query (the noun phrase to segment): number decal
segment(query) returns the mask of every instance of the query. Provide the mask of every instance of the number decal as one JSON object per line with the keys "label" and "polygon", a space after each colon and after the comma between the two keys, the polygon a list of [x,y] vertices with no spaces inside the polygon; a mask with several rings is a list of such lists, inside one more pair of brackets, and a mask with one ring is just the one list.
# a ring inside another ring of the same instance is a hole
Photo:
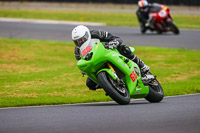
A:
{"label": "number decal", "polygon": [[82,51],[82,55],[85,56],[89,51],[90,53],[91,49],[90,45],[88,46]]}
{"label": "number decal", "polygon": [[161,17],[165,17],[167,14],[165,10],[161,10],[159,13],[160,18]]}
{"label": "number decal", "polygon": [[137,78],[137,75],[134,70],[130,75],[131,80],[132,80],[134,83]]}

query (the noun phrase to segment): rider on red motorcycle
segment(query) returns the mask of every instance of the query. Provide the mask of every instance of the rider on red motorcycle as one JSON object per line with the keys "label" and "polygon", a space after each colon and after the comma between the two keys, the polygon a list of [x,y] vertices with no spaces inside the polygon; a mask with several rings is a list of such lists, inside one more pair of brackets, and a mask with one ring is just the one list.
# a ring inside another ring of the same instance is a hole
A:
{"label": "rider on red motorcycle", "polygon": [[153,28],[153,22],[155,21],[153,17],[150,14],[150,12],[159,12],[161,8],[161,5],[156,3],[151,4],[147,2],[149,1],[146,0],[139,0],[138,3],[139,8],[138,9],[136,13],[136,14],[138,18],[139,24],[140,22],[141,33],[145,33],[148,28],[151,30],[153,30],[154,26]]}

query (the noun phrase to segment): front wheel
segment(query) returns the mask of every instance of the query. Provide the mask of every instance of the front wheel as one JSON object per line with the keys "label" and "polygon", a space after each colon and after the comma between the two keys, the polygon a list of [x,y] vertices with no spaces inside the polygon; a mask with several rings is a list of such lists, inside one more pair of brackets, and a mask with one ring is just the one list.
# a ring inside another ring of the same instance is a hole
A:
{"label": "front wheel", "polygon": [[130,96],[128,91],[125,85],[121,84],[120,86],[118,82],[113,79],[112,79],[110,75],[109,76],[106,72],[102,71],[104,72],[100,72],[97,77],[99,82],[100,82],[100,84],[108,95],[115,101],[119,104],[124,105],[129,104],[130,100]]}
{"label": "front wheel", "polygon": [[173,33],[178,35],[180,32],[177,26],[171,21],[169,22],[168,23],[168,24],[171,29],[171,30]]}
{"label": "front wheel", "polygon": [[153,80],[147,84],[149,87],[149,93],[145,98],[146,100],[152,103],[154,103],[162,101],[162,100],[164,96],[163,88],[162,87],[158,81],[159,80],[155,79]]}

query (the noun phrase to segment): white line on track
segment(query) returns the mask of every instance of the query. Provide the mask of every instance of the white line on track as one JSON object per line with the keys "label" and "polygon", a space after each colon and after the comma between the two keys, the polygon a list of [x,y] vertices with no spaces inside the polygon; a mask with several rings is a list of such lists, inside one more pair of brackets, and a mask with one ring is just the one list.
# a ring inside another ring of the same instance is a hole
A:
{"label": "white line on track", "polygon": [[106,25],[104,23],[100,23],[86,22],[70,21],[64,21],[48,20],[33,19],[29,19],[13,18],[4,18],[0,17],[0,21],[5,22],[21,22],[32,23],[47,24],[61,24],[76,25],[83,25],[98,26],[102,26]]}
{"label": "white line on track", "polygon": [[[72,106],[83,105],[87,105],[100,104],[104,103],[106,104],[111,103],[115,103],[114,101],[110,101],[108,102],[101,102],[87,103],[82,103],[68,104],[51,105],[47,105],[35,106],[31,106],[17,107],[12,107],[0,108],[0,110],[11,109],[22,109],[26,108],[24,109],[29,108],[35,108],[48,107],[52,107],[67,106]],[[197,93],[193,94],[182,95],[172,96],[168,96],[164,97],[165,99],[168,98],[166,99],[170,98],[174,98],[181,97],[191,96],[200,95],[200,93]],[[133,99],[130,101],[142,101],[145,99]]]}

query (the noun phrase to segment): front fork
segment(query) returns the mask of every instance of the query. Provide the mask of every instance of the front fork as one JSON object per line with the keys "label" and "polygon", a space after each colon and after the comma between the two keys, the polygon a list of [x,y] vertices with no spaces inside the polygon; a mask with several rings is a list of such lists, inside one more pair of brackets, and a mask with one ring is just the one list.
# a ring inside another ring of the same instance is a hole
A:
{"label": "front fork", "polygon": [[110,63],[108,61],[107,65],[109,69],[110,68],[113,72],[113,74],[114,74],[116,78],[117,84],[120,84],[121,82],[120,78],[117,76],[116,72]]}
{"label": "front fork", "polygon": [[[144,86],[143,81],[142,83],[141,77],[138,79],[136,87],[134,87],[136,86],[132,84],[126,85],[123,80],[118,77],[114,69],[110,63],[107,63],[108,69],[107,67],[107,71],[105,68],[104,72],[106,70],[109,75],[116,81],[117,81],[117,85],[119,86],[123,86],[127,88],[130,94],[132,98],[144,98],[147,94],[148,96],[149,91],[149,87],[148,86]],[[132,78],[133,74],[131,77],[129,75],[128,79],[130,82],[134,82],[131,80],[133,80],[133,76]],[[130,89],[129,90],[128,88],[132,88]],[[136,89],[133,89],[134,88]]]}

